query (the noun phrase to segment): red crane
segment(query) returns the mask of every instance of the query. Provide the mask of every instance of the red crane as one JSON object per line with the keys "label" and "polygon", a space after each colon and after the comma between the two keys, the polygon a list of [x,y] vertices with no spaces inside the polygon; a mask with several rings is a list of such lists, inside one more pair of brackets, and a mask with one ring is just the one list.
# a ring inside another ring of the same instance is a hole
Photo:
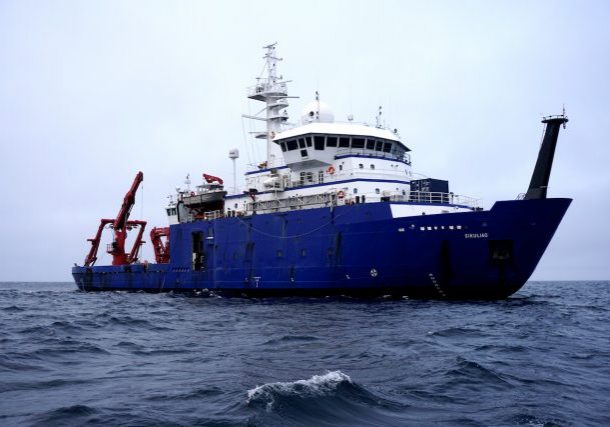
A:
{"label": "red crane", "polygon": [[[169,239],[170,229],[169,227],[156,227],[151,230],[150,234],[151,242],[152,243],[155,255],[156,263],[162,264],[163,263],[168,263],[170,258],[169,247],[170,243]],[[161,239],[165,236],[165,242]]]}
{"label": "red crane", "polygon": [[[132,208],[135,202],[135,197],[137,190],[143,179],[143,172],[138,172],[129,190],[126,194],[119,212],[114,220],[110,219],[101,219],[97,232],[94,238],[88,240],[92,246],[84,262],[84,266],[90,266],[95,263],[103,229],[108,225],[114,230],[114,240],[107,248],[107,253],[111,254],[113,258],[112,265],[123,265],[133,263],[137,261],[141,245],[145,243],[142,238],[147,221],[134,220],[130,221],[129,216]],[[125,252],[125,243],[128,231],[138,227],[139,231],[133,246],[129,254]]]}

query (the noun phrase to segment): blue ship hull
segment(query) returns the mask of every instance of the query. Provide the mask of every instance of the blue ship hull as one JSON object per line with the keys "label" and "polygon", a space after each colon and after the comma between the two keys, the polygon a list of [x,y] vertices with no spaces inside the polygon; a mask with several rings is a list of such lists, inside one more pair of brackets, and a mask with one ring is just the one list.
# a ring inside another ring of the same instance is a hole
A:
{"label": "blue ship hull", "polygon": [[79,289],[87,291],[117,290],[159,292],[183,292],[208,290],[217,294],[255,297],[274,296],[318,296],[333,295],[374,296],[388,295],[423,298],[496,299],[508,297],[521,288],[533,272],[570,204],[572,199],[556,198],[496,202],[491,210],[393,218],[389,202],[383,202],[225,218],[172,225],[170,231],[170,263],[111,266],[74,267],[71,272]]}

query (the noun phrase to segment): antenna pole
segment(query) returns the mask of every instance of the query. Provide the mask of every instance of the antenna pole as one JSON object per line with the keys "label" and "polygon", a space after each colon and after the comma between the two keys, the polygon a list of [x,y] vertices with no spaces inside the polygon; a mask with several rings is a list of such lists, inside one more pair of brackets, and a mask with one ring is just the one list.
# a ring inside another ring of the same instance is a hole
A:
{"label": "antenna pole", "polygon": [[236,165],[236,159],[239,158],[239,150],[237,149],[233,149],[229,151],[229,158],[232,160],[233,164],[233,194],[237,194],[237,186]]}

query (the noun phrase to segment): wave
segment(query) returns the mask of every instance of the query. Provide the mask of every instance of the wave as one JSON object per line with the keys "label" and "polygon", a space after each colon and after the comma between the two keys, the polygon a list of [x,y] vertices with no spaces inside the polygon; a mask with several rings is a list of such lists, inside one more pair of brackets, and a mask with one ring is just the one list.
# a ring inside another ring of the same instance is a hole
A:
{"label": "wave", "polygon": [[364,424],[391,425],[400,425],[398,412],[404,408],[396,403],[375,395],[356,383],[346,374],[338,371],[329,371],[322,375],[314,375],[308,379],[289,382],[276,382],[264,384],[248,390],[246,403],[249,408],[258,411],[254,418],[249,419],[251,425],[359,425]]}
{"label": "wave", "polygon": [[91,343],[71,340],[64,340],[54,347],[46,347],[40,348],[29,354],[45,358],[72,354],[98,354],[109,355],[110,353],[101,347]]}
{"label": "wave", "polygon": [[283,396],[298,395],[302,397],[307,397],[325,394],[334,391],[340,383],[353,384],[351,378],[340,371],[332,371],[322,375],[315,375],[307,380],[299,380],[292,382],[280,382],[270,383],[255,387],[254,389],[248,390],[248,403],[265,402],[270,409],[274,402],[274,396]]}
{"label": "wave", "polygon": [[17,306],[15,305],[10,305],[12,306],[2,307],[1,309],[2,311],[12,313],[25,311],[25,309]]}
{"label": "wave", "polygon": [[59,425],[64,425],[67,423],[73,423],[78,421],[78,424],[84,424],[88,421],[92,421],[91,419],[97,412],[97,410],[91,407],[84,405],[73,405],[71,406],[61,407],[44,413],[39,415],[36,420],[38,424]]}
{"label": "wave", "polygon": [[318,340],[320,339],[314,336],[304,335],[285,335],[279,338],[274,338],[267,341],[262,344],[267,345],[276,345],[284,343],[301,342],[309,342]]}
{"label": "wave", "polygon": [[170,393],[168,392],[152,394],[145,397],[146,400],[151,401],[182,401],[190,399],[197,399],[207,398],[215,396],[223,396],[223,391],[218,387],[211,387],[207,388],[198,388],[191,390],[183,392]]}
{"label": "wave", "polygon": [[0,393],[22,390],[37,390],[41,391],[56,388],[68,387],[75,385],[87,384],[91,380],[81,380],[77,379],[73,380],[63,379],[51,379],[53,380],[31,381],[5,382],[0,384]]}
{"label": "wave", "polygon": [[464,337],[480,337],[488,335],[482,331],[478,329],[469,328],[461,327],[450,327],[436,331],[431,331],[426,335],[430,336],[447,338]]}
{"label": "wave", "polygon": [[548,427],[561,426],[566,425],[565,421],[558,419],[538,417],[530,414],[517,414],[508,420],[511,424],[524,425],[532,427]]}
{"label": "wave", "polygon": [[461,356],[456,356],[456,365],[445,374],[449,381],[444,385],[447,387],[453,386],[464,387],[472,387],[476,385],[478,387],[489,387],[496,390],[500,389],[504,389],[512,387],[512,383],[506,375],[506,377],[490,368],[483,366],[477,362],[468,360]]}

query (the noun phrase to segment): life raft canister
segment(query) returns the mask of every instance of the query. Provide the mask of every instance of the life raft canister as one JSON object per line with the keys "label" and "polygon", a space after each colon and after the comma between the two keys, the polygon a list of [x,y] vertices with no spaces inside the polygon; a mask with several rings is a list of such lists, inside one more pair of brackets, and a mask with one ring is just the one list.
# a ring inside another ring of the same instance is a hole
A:
{"label": "life raft canister", "polygon": [[337,193],[337,196],[339,199],[343,199],[345,196],[345,192],[342,190],[341,190]]}
{"label": "life raft canister", "polygon": [[327,170],[327,173],[331,174],[331,175],[335,173],[335,169],[333,165],[330,165]]}

